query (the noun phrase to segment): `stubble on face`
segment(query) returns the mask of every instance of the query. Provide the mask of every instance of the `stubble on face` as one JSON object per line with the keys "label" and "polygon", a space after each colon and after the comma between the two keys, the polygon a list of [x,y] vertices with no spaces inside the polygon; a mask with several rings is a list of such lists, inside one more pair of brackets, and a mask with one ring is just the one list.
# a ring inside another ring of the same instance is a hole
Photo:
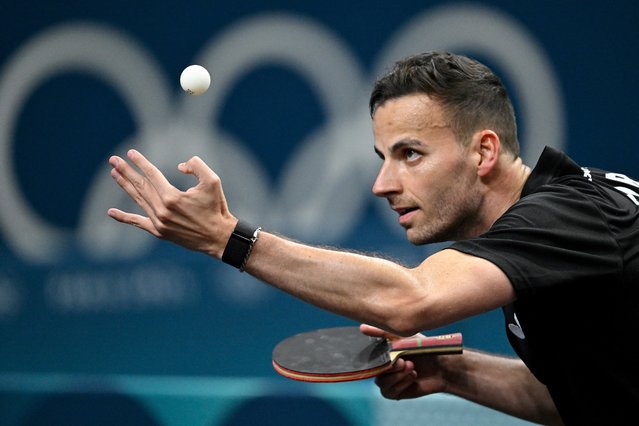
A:
{"label": "stubble on face", "polygon": [[480,213],[483,202],[483,198],[475,186],[475,177],[469,170],[461,153],[459,158],[454,167],[451,168],[448,181],[437,184],[431,196],[426,200],[422,200],[422,219],[406,229],[407,238],[412,244],[419,245],[449,241],[455,241],[472,236],[480,221]]}
{"label": "stubble on face", "polygon": [[[387,198],[390,204],[400,215],[400,224],[405,228],[408,240],[415,245],[455,240],[467,237],[477,228],[483,198],[478,188],[476,171],[470,158],[471,152],[461,144],[448,124],[443,110],[437,102],[424,94],[413,94],[390,100],[379,106],[373,118],[373,125],[376,142],[376,152],[385,161],[372,189],[376,195]],[[419,154],[413,159],[407,159],[403,150],[409,150]]]}

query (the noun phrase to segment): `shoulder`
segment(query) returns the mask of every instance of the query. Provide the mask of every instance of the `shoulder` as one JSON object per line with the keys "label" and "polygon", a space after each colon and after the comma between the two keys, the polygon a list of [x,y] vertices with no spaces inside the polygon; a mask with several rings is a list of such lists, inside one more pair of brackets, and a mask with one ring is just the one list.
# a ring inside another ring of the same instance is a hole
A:
{"label": "shoulder", "polygon": [[[523,223],[531,226],[552,228],[558,226],[576,230],[582,229],[590,233],[598,232],[615,234],[615,229],[621,229],[630,224],[639,222],[639,195],[635,193],[631,185],[606,178],[605,172],[584,176],[570,175],[558,177],[530,192],[515,203],[494,225],[498,228],[505,225],[510,226]],[[620,177],[616,174],[608,174],[609,177],[624,178]]]}

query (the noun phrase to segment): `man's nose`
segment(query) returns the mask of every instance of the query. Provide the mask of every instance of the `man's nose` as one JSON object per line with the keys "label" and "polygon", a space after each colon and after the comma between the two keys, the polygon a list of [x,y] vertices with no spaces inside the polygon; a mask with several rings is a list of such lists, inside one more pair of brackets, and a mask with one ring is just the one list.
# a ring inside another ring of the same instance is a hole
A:
{"label": "man's nose", "polygon": [[385,197],[390,194],[398,192],[400,188],[399,182],[395,174],[390,166],[386,165],[382,165],[373,184],[372,191],[375,195],[381,197]]}

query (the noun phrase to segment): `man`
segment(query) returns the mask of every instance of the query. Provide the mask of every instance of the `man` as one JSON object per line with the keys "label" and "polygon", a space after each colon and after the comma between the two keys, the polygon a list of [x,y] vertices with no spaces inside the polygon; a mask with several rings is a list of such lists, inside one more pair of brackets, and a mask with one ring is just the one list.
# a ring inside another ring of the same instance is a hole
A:
{"label": "man", "polygon": [[501,82],[488,68],[470,58],[434,51],[402,60],[375,84],[370,103],[376,151],[382,161],[372,192],[387,199],[412,244],[455,241],[413,269],[379,258],[303,245],[240,222],[228,209],[219,177],[196,156],[177,166],[181,172],[197,177],[199,183],[183,193],[171,185],[158,170],[137,151],[130,151],[127,158],[143,172],[138,174],[123,158],[111,157],[113,179],[139,204],[148,217],[111,209],[108,214],[118,221],[138,226],[154,235],[227,262],[284,291],[327,310],[363,322],[362,332],[375,335],[409,335],[441,326],[497,308],[503,308],[510,342],[522,360],[495,356],[467,349],[462,356],[426,357],[411,361],[400,360],[392,372],[376,379],[384,396],[398,399],[447,392],[524,419],[547,424],[607,424],[634,415],[634,405],[639,403],[639,368],[625,342],[638,331],[637,286],[639,275],[639,184],[622,175],[581,168],[563,154],[547,147],[533,171],[520,160],[513,107]]}

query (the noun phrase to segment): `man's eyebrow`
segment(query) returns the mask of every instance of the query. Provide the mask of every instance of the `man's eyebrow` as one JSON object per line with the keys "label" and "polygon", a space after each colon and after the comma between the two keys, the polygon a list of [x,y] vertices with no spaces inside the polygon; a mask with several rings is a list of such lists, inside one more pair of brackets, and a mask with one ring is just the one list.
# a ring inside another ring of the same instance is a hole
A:
{"label": "man's eyebrow", "polygon": [[391,145],[389,149],[390,153],[394,153],[402,149],[410,148],[414,148],[418,147],[423,148],[424,146],[423,142],[417,139],[411,138],[403,139],[398,141]]}
{"label": "man's eyebrow", "polygon": [[[417,139],[409,138],[405,139],[402,139],[390,146],[389,151],[392,154],[400,150],[408,148],[424,148],[423,142]],[[374,151],[380,158],[384,158],[384,154],[376,147],[374,147]]]}

